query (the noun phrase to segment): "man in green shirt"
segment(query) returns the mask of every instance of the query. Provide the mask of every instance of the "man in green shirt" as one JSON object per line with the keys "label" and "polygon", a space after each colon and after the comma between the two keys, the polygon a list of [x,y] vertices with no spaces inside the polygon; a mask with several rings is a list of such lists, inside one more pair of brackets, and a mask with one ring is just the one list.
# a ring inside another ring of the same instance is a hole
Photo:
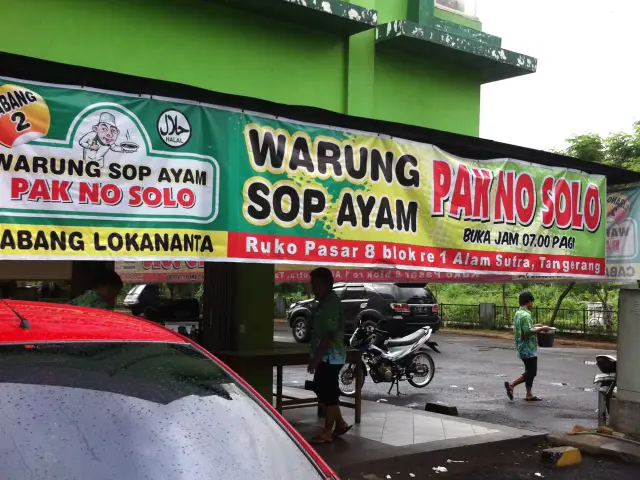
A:
{"label": "man in green shirt", "polygon": [[514,319],[514,332],[516,351],[517,355],[523,362],[525,366],[525,372],[512,383],[505,382],[505,386],[509,399],[514,400],[513,392],[516,386],[525,383],[526,389],[525,401],[542,401],[539,397],[535,396],[532,392],[533,381],[537,374],[537,334],[543,332],[549,331],[549,327],[544,326],[534,327],[531,312],[532,307],[533,309],[534,297],[530,292],[522,292],[519,297],[520,308],[516,313]]}
{"label": "man in green shirt", "polygon": [[313,322],[311,338],[311,360],[307,370],[314,375],[313,385],[319,402],[325,406],[325,428],[311,439],[311,443],[317,444],[330,442],[335,438],[347,433],[351,428],[345,421],[342,416],[339,405],[339,373],[346,361],[346,349],[344,343],[344,323],[340,298],[333,290],[333,274],[326,268],[317,268],[311,272],[311,288],[317,301],[313,314]]}
{"label": "man in green shirt", "polygon": [[100,270],[91,283],[91,288],[71,301],[70,305],[82,306],[100,309],[111,310],[115,308],[117,297],[123,286],[122,280],[116,272],[111,270]]}

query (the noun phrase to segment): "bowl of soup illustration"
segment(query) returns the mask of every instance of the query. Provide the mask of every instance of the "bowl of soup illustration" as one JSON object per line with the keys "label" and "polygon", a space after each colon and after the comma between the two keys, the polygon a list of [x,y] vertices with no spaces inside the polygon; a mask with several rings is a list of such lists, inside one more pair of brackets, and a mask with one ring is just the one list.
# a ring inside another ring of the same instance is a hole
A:
{"label": "bowl of soup illustration", "polygon": [[125,141],[120,143],[120,147],[122,148],[124,152],[128,153],[132,153],[137,151],[139,149],[139,145],[137,143],[129,141]]}

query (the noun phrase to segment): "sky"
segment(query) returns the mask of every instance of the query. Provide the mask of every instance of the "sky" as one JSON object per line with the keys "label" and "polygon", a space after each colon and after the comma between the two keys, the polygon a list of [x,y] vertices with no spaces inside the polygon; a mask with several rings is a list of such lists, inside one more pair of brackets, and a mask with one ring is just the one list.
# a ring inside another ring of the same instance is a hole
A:
{"label": "sky", "polygon": [[538,72],[533,74],[482,86],[481,120],[481,137],[543,150],[560,149],[565,145],[564,140],[575,135],[592,132],[605,135],[611,132],[630,129],[633,122],[640,119],[640,43],[637,32],[640,21],[640,0],[478,0],[477,14],[483,25],[483,31],[502,37],[504,48],[538,58]]}

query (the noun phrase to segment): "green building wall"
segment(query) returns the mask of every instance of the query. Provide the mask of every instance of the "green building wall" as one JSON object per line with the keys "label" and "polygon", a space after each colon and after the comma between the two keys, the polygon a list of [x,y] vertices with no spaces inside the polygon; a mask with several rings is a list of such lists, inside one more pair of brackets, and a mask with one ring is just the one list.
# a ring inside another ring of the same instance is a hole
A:
{"label": "green building wall", "polygon": [[[313,106],[338,112],[399,122],[472,135],[479,135],[480,80],[478,76],[454,65],[406,53],[379,51],[375,47],[372,29],[350,37],[318,28],[312,28],[221,5],[213,1],[191,0],[112,0],[108,2],[72,0],[21,0],[3,5],[5,18],[37,18],[37,28],[30,29],[28,35],[16,35],[6,28],[0,34],[0,50],[48,60],[187,84],[215,91],[253,97],[288,104]],[[354,4],[378,10],[378,23],[406,19],[409,0],[354,0]],[[436,11],[438,17],[480,27],[479,23],[448,12]]]}

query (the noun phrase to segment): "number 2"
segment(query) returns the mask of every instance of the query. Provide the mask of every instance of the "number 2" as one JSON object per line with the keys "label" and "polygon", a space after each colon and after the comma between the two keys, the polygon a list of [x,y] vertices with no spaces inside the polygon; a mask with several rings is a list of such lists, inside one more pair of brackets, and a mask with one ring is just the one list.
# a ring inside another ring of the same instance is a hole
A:
{"label": "number 2", "polygon": [[31,128],[31,124],[27,120],[26,115],[22,112],[18,111],[13,113],[10,118],[11,121],[16,124],[16,132],[22,132],[27,129]]}

